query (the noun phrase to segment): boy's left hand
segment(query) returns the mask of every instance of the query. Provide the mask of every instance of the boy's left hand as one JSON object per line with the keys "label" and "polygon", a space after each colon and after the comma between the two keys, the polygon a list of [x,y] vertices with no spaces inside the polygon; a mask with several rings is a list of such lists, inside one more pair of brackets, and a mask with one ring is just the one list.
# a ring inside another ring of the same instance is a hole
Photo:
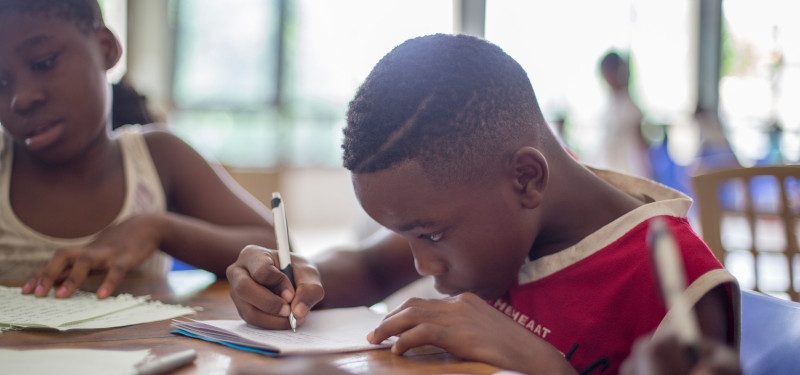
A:
{"label": "boy's left hand", "polygon": [[136,267],[157,249],[162,237],[157,214],[144,214],[131,217],[117,225],[109,227],[102,231],[94,241],[84,247],[58,249],[48,263],[34,274],[22,288],[24,294],[33,294],[40,298],[48,295],[50,289],[59,284],[55,293],[56,297],[65,298],[70,296],[92,272],[106,272],[105,278],[96,292],[98,299],[106,298],[114,292],[128,272]]}
{"label": "boy's left hand", "polygon": [[366,337],[370,343],[377,344],[392,336],[398,337],[391,350],[396,354],[401,354],[412,348],[427,345],[437,346],[460,358],[487,363],[498,367],[528,373],[533,369],[540,370],[544,373],[574,373],[574,369],[554,347],[495,309],[475,294],[463,292],[463,294],[438,300],[431,300],[412,298],[387,315],[381,324]]}

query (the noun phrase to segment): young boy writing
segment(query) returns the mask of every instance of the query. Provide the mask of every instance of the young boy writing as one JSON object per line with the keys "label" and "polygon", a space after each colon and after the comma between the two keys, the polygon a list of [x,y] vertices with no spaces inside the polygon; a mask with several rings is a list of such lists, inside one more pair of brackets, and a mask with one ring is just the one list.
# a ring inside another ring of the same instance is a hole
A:
{"label": "young boy writing", "polygon": [[375,66],[350,104],[344,136],[344,166],[350,170],[357,198],[369,215],[392,232],[358,252],[340,252],[313,265],[294,260],[296,291],[278,271],[274,252],[248,246],[228,271],[232,297],[245,321],[270,328],[287,328],[290,305],[301,326],[310,308],[321,301],[326,306],[371,303],[413,279],[409,270],[412,261],[420,275],[434,277],[436,290],[451,296],[440,300],[412,298],[390,313],[368,338],[373,344],[397,335],[392,351],[399,354],[420,345],[436,345],[460,357],[526,373],[617,373],[636,339],[670,323],[670,318],[658,292],[646,242],[649,219],[662,216],[676,236],[684,258],[689,286],[685,293],[693,304],[704,336],[734,347],[738,344],[738,286],[692,230],[685,217],[691,201],[684,195],[652,182],[616,173],[588,168],[566,153],[546,124],[524,69],[499,48],[478,38],[438,34],[412,39],[396,47]]}
{"label": "young boy writing", "polygon": [[22,291],[44,297],[54,286],[58,297],[68,297],[92,271],[106,274],[96,294],[102,299],[112,293],[129,270],[164,274],[169,268],[169,258],[165,253],[220,275],[235,260],[241,248],[251,243],[275,247],[268,210],[246,195],[234,192],[200,155],[172,134],[152,128],[130,127],[111,133],[110,89],[105,72],[117,63],[121,54],[120,43],[103,22],[96,0],[0,0],[0,200],[0,279],[28,279]]}

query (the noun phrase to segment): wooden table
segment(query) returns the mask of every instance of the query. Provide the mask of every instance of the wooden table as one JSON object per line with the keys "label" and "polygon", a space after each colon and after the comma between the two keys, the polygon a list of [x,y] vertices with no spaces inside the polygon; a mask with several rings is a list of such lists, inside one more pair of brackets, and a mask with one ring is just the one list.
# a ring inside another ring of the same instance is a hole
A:
{"label": "wooden table", "polygon": [[[0,334],[0,348],[19,349],[87,348],[113,350],[132,350],[151,349],[153,354],[163,355],[194,347],[198,354],[194,364],[172,372],[171,374],[408,374],[492,374],[500,369],[481,363],[463,361],[437,348],[431,347],[418,348],[400,356],[392,354],[387,350],[376,350],[343,354],[277,358],[237,350],[221,345],[170,333],[170,320],[117,328],[94,330],[79,330],[60,332],[53,330],[33,330],[7,331]],[[229,286],[226,280],[214,280],[213,276],[202,271],[177,271],[161,279],[129,277],[119,289],[119,293],[129,293],[135,295],[147,295],[166,303],[203,307],[193,318],[201,320],[216,319],[239,319],[238,314],[229,296]],[[93,280],[84,285],[83,289],[94,290],[100,282]],[[7,286],[18,286],[22,283],[2,283]]]}

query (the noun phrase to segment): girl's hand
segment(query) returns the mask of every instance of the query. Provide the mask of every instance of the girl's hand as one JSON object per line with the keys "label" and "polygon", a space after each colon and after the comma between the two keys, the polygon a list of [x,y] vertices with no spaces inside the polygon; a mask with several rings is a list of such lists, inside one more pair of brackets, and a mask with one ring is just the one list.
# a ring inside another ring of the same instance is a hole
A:
{"label": "girl's hand", "polygon": [[105,272],[106,276],[96,293],[98,298],[106,298],[114,292],[129,271],[134,269],[159,248],[163,236],[162,229],[164,225],[161,214],[142,214],[133,216],[118,224],[109,227],[102,231],[94,241],[84,247],[59,249],[45,266],[37,271],[21,289],[24,294],[33,294],[39,297],[47,296],[52,287],[57,286],[56,297],[63,298],[69,297],[83,282],[90,273]]}

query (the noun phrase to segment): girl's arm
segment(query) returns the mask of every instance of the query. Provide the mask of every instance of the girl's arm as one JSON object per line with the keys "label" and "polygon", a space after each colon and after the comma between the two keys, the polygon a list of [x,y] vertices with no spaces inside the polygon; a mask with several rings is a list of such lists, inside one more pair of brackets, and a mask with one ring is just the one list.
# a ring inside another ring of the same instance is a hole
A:
{"label": "girl's arm", "polygon": [[47,295],[53,286],[57,284],[56,296],[62,298],[69,297],[83,282],[90,273],[104,273],[105,277],[97,292],[98,298],[105,298],[115,290],[130,270],[134,269],[155,251],[160,249],[178,259],[224,277],[226,268],[236,260],[241,250],[250,243],[274,249],[275,241],[270,214],[266,207],[235,184],[222,168],[216,169],[191,147],[172,133],[150,129],[146,131],[145,138],[165,192],[168,211],[134,214],[117,224],[104,229],[92,243],[82,247],[57,249],[50,261],[31,278],[23,288],[23,292],[43,296]]}
{"label": "girl's arm", "polygon": [[241,251],[246,245],[253,244],[275,249],[275,240],[270,211],[261,203],[236,184],[221,166],[213,166],[191,147],[176,136],[166,131],[150,130],[145,136],[165,192],[169,214],[165,216],[163,237],[159,248],[182,261],[224,277],[226,268],[235,261]]}

